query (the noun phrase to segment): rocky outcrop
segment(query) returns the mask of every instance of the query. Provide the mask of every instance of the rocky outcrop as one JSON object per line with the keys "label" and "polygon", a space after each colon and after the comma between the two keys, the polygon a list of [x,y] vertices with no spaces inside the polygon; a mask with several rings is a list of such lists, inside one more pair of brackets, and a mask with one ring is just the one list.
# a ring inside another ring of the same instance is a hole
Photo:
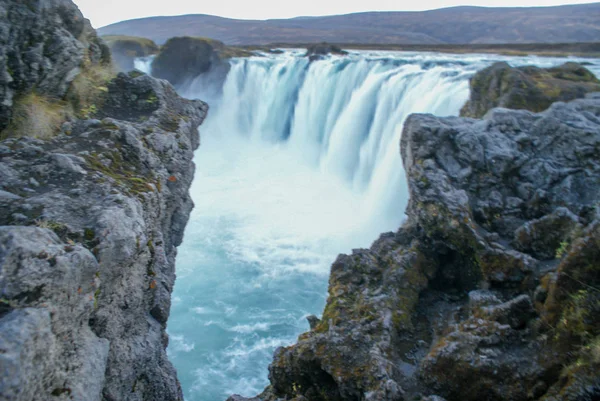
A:
{"label": "rocky outcrop", "polygon": [[26,1],[0,0],[0,132],[11,122],[14,98],[35,89],[36,93],[62,100],[70,85],[83,67],[110,62],[110,54],[108,48],[97,36],[90,24],[70,0],[30,0]]}
{"label": "rocky outcrop", "polygon": [[315,44],[308,47],[305,57],[309,57],[310,61],[315,61],[320,60],[329,55],[347,55],[348,53],[339,47],[335,45],[329,44],[324,42],[324,43]]}
{"label": "rocky outcrop", "polygon": [[[198,127],[207,113],[206,103],[181,99],[167,82],[135,73],[119,75],[97,91],[103,96],[78,119],[73,116],[46,140],[36,139],[38,132],[30,130],[0,142],[0,373],[0,399],[9,401],[52,400],[183,400],[175,370],[165,355],[168,339],[165,329],[170,307],[170,296],[175,278],[174,265],[176,252],[193,205],[188,192],[194,173],[193,152],[199,145]],[[74,82],[95,66],[105,62],[109,53],[70,0],[19,1],[0,1],[1,25],[0,68],[11,76],[2,82],[2,123],[12,113],[12,98],[19,99],[33,92],[43,97],[46,107],[72,94]],[[80,96],[86,86],[80,85]]]}
{"label": "rocky outcrop", "polygon": [[116,68],[122,72],[128,72],[134,70],[134,62],[136,58],[145,57],[157,54],[159,52],[159,48],[152,40],[144,38],[128,36],[104,36],[103,39],[109,47],[112,54],[112,58]]}
{"label": "rocky outcrop", "polygon": [[[591,96],[585,99],[553,105],[544,113],[495,109],[482,120],[414,114],[406,122],[401,147],[410,193],[406,224],[396,233],[383,234],[370,249],[356,250],[350,255],[341,255],[332,266],[327,304],[320,320],[311,319],[312,330],[299,336],[297,344],[277,350],[269,370],[270,386],[256,400],[457,400],[594,400],[600,396],[600,382],[596,372],[600,365],[600,269],[600,163],[600,95]],[[237,395],[229,400],[243,400]]]}
{"label": "rocky outcrop", "polygon": [[26,138],[4,140],[0,145],[0,281],[2,308],[0,322],[0,391],[4,400],[52,399],[55,395],[80,400],[182,400],[175,371],[166,356],[167,337],[165,329],[170,307],[170,296],[175,278],[174,267],[176,248],[181,242],[184,228],[193,205],[188,193],[194,172],[192,156],[199,143],[197,128],[206,114],[205,103],[181,100],[167,83],[144,76],[134,77],[121,75],[110,85],[105,107],[98,112],[103,120],[79,120],[65,125],[63,133],[48,141]]}
{"label": "rocky outcrop", "polygon": [[168,40],[161,49],[152,66],[152,75],[167,80],[177,87],[202,74],[212,72],[216,80],[224,80],[229,70],[230,66],[226,60],[232,57],[248,57],[250,53],[240,49],[228,47],[221,42],[212,39],[189,37],[176,37]]}
{"label": "rocky outcrop", "polygon": [[568,101],[583,97],[590,92],[600,91],[600,81],[588,70],[580,64],[569,62],[560,66],[546,69],[533,66],[511,67],[507,62],[498,62],[489,67],[478,72],[471,80],[470,86],[471,90],[470,99],[460,112],[463,117],[481,118],[490,110],[496,107],[502,107],[512,109],[523,109],[535,112],[545,111],[553,103],[557,101]]}

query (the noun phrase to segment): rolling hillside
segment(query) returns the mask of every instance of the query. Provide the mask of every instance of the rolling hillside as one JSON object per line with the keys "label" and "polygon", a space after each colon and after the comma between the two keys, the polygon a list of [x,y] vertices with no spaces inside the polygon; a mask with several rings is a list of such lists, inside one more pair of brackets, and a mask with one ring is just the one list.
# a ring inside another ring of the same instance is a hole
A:
{"label": "rolling hillside", "polygon": [[399,43],[406,44],[482,44],[505,43],[559,43],[600,41],[600,3],[551,7],[513,8],[459,7],[420,12],[372,12],[309,18],[297,18],[281,20],[238,20],[206,15],[192,15],[145,18],[120,22],[98,29],[101,35],[117,34],[147,37],[160,44],[174,36],[200,36],[213,38],[231,45],[248,45],[253,44],[315,42],[324,41],[340,43],[383,44]]}

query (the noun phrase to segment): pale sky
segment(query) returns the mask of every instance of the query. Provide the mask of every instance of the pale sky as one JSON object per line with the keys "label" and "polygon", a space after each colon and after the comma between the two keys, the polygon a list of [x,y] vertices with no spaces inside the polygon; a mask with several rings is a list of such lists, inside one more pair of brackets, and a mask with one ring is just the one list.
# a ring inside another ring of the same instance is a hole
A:
{"label": "pale sky", "polygon": [[422,0],[418,1],[378,0],[304,0],[298,1],[270,0],[117,0],[74,0],[86,17],[90,19],[94,27],[98,28],[118,21],[151,16],[193,14],[207,14],[240,19],[256,19],[289,18],[299,16],[312,16],[342,14],[367,11],[412,11],[433,9],[461,5],[473,5],[493,7],[528,6],[550,6],[554,5],[590,3],[590,0]]}

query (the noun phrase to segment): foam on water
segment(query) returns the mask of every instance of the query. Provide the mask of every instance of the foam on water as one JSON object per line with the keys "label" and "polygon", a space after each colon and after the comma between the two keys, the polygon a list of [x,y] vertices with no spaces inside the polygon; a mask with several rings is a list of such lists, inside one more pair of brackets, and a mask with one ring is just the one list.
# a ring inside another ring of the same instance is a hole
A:
{"label": "foam on water", "polygon": [[[502,59],[515,64],[557,65],[565,59],[522,58],[476,55],[453,56],[428,53],[356,52],[345,58],[335,57],[309,64],[300,51],[234,61],[221,93],[215,96],[214,86],[204,90],[206,76],[179,90],[185,95],[210,101],[210,116],[201,128],[202,144],[196,155],[197,171],[191,192],[195,205],[177,261],[177,279],[168,329],[171,339],[168,352],[178,371],[187,401],[219,401],[234,393],[250,396],[259,393],[267,383],[267,368],[276,347],[292,344],[308,326],[305,316],[321,313],[325,302],[329,269],[337,254],[350,252],[352,248],[369,246],[379,233],[399,228],[408,196],[399,151],[402,123],[411,112],[427,112],[439,115],[457,115],[468,96],[468,79],[475,71]],[[141,69],[151,71],[150,58],[135,64]],[[594,72],[600,72],[598,61],[590,60]]]}

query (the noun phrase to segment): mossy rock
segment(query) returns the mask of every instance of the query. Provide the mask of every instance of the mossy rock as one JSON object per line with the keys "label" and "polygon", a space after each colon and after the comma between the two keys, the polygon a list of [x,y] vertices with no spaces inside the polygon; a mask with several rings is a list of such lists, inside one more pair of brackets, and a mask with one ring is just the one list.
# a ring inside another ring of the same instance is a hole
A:
{"label": "mossy rock", "polygon": [[471,91],[470,99],[460,112],[463,117],[481,118],[490,110],[496,107],[528,110],[534,112],[540,112],[545,110],[553,103],[557,101],[568,101],[585,97],[586,93],[600,91],[600,82],[593,73],[580,64],[569,62],[557,67],[542,69],[534,66],[512,67],[507,62],[499,62],[479,72],[470,81]]}

